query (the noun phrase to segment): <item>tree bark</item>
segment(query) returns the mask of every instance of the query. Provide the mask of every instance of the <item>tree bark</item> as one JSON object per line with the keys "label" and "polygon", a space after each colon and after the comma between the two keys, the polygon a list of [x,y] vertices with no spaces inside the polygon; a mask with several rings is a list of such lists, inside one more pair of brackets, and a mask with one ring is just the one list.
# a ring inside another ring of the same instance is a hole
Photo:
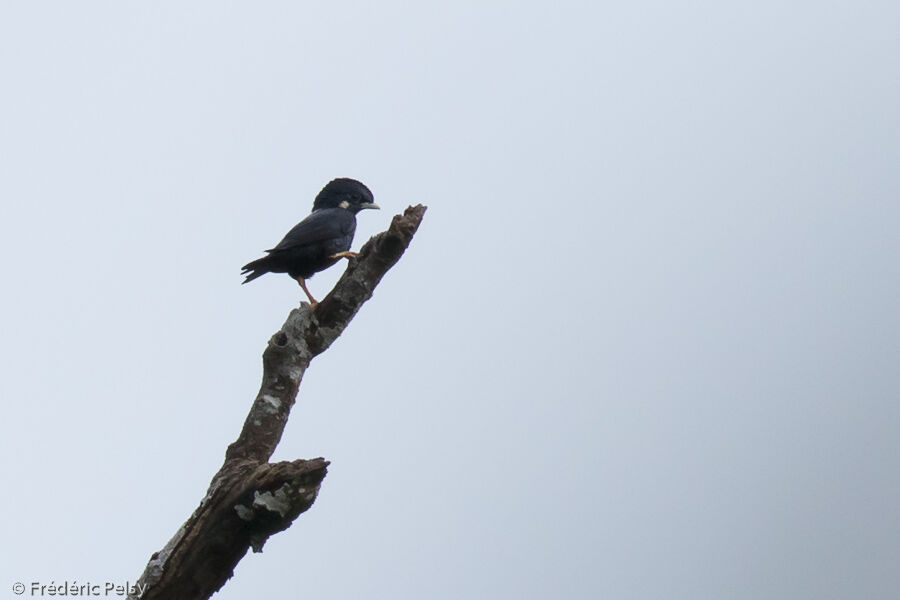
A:
{"label": "tree bark", "polygon": [[417,205],[394,217],[389,228],[368,241],[355,259],[349,259],[347,268],[332,291],[314,308],[305,303],[291,311],[282,328],[271,338],[263,355],[263,381],[238,438],[227,448],[224,463],[212,479],[208,490],[198,507],[162,550],[153,554],[129,598],[147,600],[199,600],[208,598],[225,584],[249,548],[258,553],[270,536],[289,527],[297,516],[311,508],[330,463],[322,458],[273,463],[268,462],[282,435],[304,373],[313,357],[325,351],[343,331],[387,271],[399,260],[411,241],[424,215],[426,206]]}

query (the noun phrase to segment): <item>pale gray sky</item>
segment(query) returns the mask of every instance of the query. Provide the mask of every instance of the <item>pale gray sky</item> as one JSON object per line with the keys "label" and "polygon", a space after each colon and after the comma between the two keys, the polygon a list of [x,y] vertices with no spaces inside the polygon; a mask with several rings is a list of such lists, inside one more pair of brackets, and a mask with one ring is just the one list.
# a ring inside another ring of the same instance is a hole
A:
{"label": "pale gray sky", "polygon": [[[0,301],[0,392],[6,404],[1,523],[7,548],[0,581],[132,581],[198,504],[259,387],[262,348],[303,294],[286,276],[268,276],[242,288],[238,271],[308,213],[314,194],[333,176],[356,177],[369,184],[383,210],[361,214],[355,249],[410,203],[431,207],[413,245],[339,341],[310,367],[276,459],[328,457],[333,463],[317,504],[257,555],[246,556],[218,598],[466,598],[765,599],[896,598],[900,590],[900,238],[900,7],[894,2],[716,2],[194,3],[6,2],[0,10],[0,173],[5,290]],[[338,267],[311,280],[312,293],[323,296],[340,273]]]}

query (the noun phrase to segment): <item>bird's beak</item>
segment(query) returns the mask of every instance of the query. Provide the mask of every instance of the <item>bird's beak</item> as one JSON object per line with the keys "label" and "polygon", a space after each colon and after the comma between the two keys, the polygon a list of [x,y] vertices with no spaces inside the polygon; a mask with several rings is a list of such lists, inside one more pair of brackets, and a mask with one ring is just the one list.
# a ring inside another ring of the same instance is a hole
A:
{"label": "bird's beak", "polygon": [[360,204],[360,209],[380,209],[380,206],[373,202],[365,202]]}

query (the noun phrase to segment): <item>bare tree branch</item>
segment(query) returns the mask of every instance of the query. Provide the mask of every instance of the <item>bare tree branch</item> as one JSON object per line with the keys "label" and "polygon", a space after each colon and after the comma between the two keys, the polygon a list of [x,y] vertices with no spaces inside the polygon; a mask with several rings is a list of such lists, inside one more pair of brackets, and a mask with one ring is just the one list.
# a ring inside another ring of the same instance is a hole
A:
{"label": "bare tree branch", "polygon": [[358,258],[350,260],[346,270],[332,291],[314,309],[305,303],[291,312],[281,329],[271,338],[263,355],[263,382],[237,440],[227,448],[224,464],[216,474],[199,506],[161,551],[154,553],[136,585],[136,593],[128,598],[147,600],[199,600],[208,598],[233,575],[233,569],[250,548],[259,552],[270,535],[289,528],[297,516],[312,507],[329,463],[322,458],[273,463],[267,463],[280,440],[304,373],[313,357],[325,351],[342,332],[388,270],[399,260],[411,241],[424,215],[426,206],[417,205],[394,217],[389,229],[370,239],[361,249]]}

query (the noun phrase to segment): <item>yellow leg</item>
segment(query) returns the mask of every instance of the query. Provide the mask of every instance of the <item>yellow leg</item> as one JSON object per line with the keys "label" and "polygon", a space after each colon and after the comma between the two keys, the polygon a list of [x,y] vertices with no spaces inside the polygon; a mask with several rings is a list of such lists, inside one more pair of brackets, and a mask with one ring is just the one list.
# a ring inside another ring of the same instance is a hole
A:
{"label": "yellow leg", "polygon": [[358,253],[349,251],[344,251],[328,256],[333,259],[339,258],[356,258],[358,255]]}
{"label": "yellow leg", "polygon": [[312,307],[315,308],[318,303],[311,294],[306,286],[304,278],[300,277],[295,278],[307,296],[309,300]]}

